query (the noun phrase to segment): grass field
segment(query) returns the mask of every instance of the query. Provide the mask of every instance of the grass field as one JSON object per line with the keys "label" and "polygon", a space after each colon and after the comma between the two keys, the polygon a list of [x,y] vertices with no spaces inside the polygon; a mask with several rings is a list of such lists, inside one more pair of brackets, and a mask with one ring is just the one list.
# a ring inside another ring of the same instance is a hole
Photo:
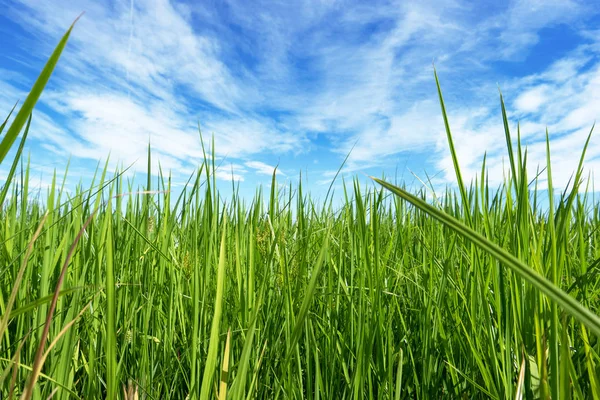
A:
{"label": "grass field", "polygon": [[[69,171],[60,171],[43,201],[29,195],[29,169],[21,153],[29,129],[28,118],[68,39],[68,31],[12,123],[1,125],[0,162],[13,166],[0,195],[0,392],[4,398],[45,398],[250,399],[366,399],[509,398],[600,399],[599,363],[600,208],[583,179],[584,142],[580,163],[570,186],[560,197],[553,196],[551,169],[542,171],[550,186],[546,194],[537,189],[538,177],[527,177],[526,150],[517,142],[514,148],[502,102],[510,172],[503,187],[488,187],[484,164],[478,181],[463,183],[440,91],[440,98],[458,183],[427,204],[425,191],[414,194],[375,178],[376,189],[363,190],[357,180],[345,183],[343,207],[334,209],[329,198],[316,205],[300,185],[278,194],[275,176],[269,192],[258,191],[252,201],[244,201],[234,188],[226,204],[216,190],[214,155],[208,154],[179,197],[172,196],[169,176],[152,174],[148,152],[148,180],[142,188],[100,167],[90,187],[64,192],[63,182]],[[14,161],[5,157],[24,131]],[[128,396],[122,386],[131,383]]]}

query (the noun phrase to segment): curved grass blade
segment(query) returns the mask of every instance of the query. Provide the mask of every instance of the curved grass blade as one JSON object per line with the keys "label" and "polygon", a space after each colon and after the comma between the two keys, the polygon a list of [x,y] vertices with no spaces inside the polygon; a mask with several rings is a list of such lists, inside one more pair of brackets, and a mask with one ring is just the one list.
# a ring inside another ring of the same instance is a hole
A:
{"label": "curved grass blade", "polygon": [[471,221],[470,204],[460,169],[452,135],[446,110],[438,77],[437,72],[434,67],[434,75],[441,108],[443,118],[449,146],[452,158],[458,184],[461,195],[461,199],[467,212],[466,215],[468,224],[471,225]]}
{"label": "curved grass blade", "polygon": [[[518,176],[518,172],[516,168],[515,159],[512,145],[512,141],[510,131],[509,124],[502,92],[498,89],[499,90],[501,110],[502,112],[503,124],[505,135],[505,137],[509,159],[512,174],[512,178],[515,186],[515,191],[518,191],[518,181],[517,183]],[[520,139],[518,142],[520,147]],[[521,160],[521,157],[518,159]]]}
{"label": "curved grass blade", "polygon": [[471,241],[491,255],[504,265],[512,270],[547,296],[554,302],[560,306],[570,315],[576,319],[600,337],[600,318],[569,295],[527,265],[499,246],[451,216],[433,207],[423,200],[402,189],[377,178],[370,177],[376,182],[419,209],[442,223],[449,228]]}
{"label": "curved grass blade", "polygon": [[33,86],[31,90],[9,128],[0,144],[0,165],[9,151],[21,130],[27,121],[27,117],[31,114],[33,109],[51,76],[54,69],[69,38],[71,32],[75,24],[81,16],[81,14],[73,23],[64,35],[48,60],[45,66]]}

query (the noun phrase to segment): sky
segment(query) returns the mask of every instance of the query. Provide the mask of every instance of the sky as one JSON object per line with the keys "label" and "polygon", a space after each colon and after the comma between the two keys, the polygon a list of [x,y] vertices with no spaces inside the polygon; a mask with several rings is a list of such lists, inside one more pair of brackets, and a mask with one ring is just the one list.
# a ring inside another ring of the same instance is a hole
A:
{"label": "sky", "polygon": [[[69,162],[68,186],[89,180],[98,164],[108,158],[112,169],[132,165],[130,178],[145,182],[147,145],[153,149],[153,174],[160,168],[172,172],[174,187],[181,187],[203,160],[199,129],[207,145],[214,137],[218,182],[229,189],[233,178],[243,195],[251,197],[259,185],[268,188],[275,165],[279,185],[297,184],[302,173],[303,190],[322,198],[347,155],[341,175],[348,181],[353,177],[386,176],[415,188],[428,180],[438,189],[456,182],[434,79],[434,65],[438,72],[461,169],[467,182],[479,174],[485,153],[491,186],[502,184],[507,155],[499,98],[502,90],[514,136],[518,122],[523,142],[527,147],[531,175],[545,164],[545,131],[549,132],[552,154],[553,182],[558,189],[565,186],[576,167],[586,138],[600,113],[600,0],[518,0],[505,2],[448,0],[400,1],[292,0],[288,1],[54,0],[0,0],[0,115],[7,115],[16,101],[24,99],[51,52],[75,18],[85,12],[76,25],[56,69],[35,110],[26,150],[31,155],[32,184],[45,189],[55,169],[60,176]],[[586,171],[598,188],[593,171],[600,171],[600,136],[594,134],[586,158]],[[6,176],[7,164],[0,167],[0,177]]]}

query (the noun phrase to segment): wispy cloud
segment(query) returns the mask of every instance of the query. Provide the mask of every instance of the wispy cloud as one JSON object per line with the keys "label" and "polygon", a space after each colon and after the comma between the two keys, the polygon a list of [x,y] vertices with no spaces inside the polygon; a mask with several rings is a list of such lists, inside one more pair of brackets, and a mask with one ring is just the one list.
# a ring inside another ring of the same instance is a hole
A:
{"label": "wispy cloud", "polygon": [[87,14],[78,24],[71,40],[70,47],[62,59],[57,80],[41,100],[65,117],[65,123],[51,125],[48,114],[43,115],[45,132],[52,128],[52,135],[43,135],[40,140],[53,143],[50,148],[93,159],[104,158],[110,153],[114,159],[130,163],[145,156],[145,148],[149,141],[163,159],[163,167],[177,169],[186,163],[199,160],[202,154],[197,129],[199,121],[207,140],[214,132],[217,153],[237,157],[268,151],[296,151],[303,141],[302,136],[292,135],[257,113],[250,104],[257,99],[258,91],[246,84],[242,77],[235,77],[221,59],[220,46],[216,38],[193,31],[191,13],[187,7],[164,1],[136,1],[132,11],[129,2],[117,2],[112,8],[93,2],[63,2],[59,4],[24,1],[9,14],[17,21],[56,39],[83,8]]}
{"label": "wispy cloud", "polygon": [[[245,166],[254,170],[256,174],[262,174],[272,176],[274,172],[276,167],[267,164],[263,162],[257,161],[249,161],[245,163]],[[276,170],[277,174],[283,176],[287,175],[279,169]]]}

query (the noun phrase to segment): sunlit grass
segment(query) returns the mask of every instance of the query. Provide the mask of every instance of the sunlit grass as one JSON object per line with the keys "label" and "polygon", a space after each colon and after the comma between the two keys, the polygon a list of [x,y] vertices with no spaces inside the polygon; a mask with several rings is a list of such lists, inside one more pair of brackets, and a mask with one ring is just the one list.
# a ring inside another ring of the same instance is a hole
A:
{"label": "sunlit grass", "polygon": [[[0,216],[0,393],[6,398],[78,398],[271,399],[532,398],[579,399],[600,398],[599,361],[600,208],[586,192],[582,174],[586,142],[571,186],[556,200],[553,195],[551,168],[546,169],[550,202],[546,209],[538,205],[537,179],[527,178],[526,151],[517,139],[515,151],[502,98],[501,102],[511,174],[500,188],[488,187],[484,166],[480,178],[467,186],[461,174],[440,89],[440,100],[459,190],[447,189],[435,207],[427,204],[424,190],[413,195],[400,186],[375,178],[377,185],[364,192],[357,179],[343,186],[344,206],[334,210],[328,200],[316,205],[302,189],[279,192],[274,173],[269,195],[259,191],[252,200],[242,198],[235,188],[225,203],[216,188],[214,154],[206,154],[197,171],[179,195],[173,196],[170,176],[152,175],[149,149],[146,185],[136,190],[119,173],[111,177],[106,166],[97,171],[91,185],[67,192],[55,177],[43,201],[30,197],[28,165],[18,168],[34,100],[23,104],[0,142],[5,157],[24,126],[25,131],[2,192]],[[42,75],[45,85],[68,37],[69,31]],[[35,87],[35,100],[43,88]]]}

